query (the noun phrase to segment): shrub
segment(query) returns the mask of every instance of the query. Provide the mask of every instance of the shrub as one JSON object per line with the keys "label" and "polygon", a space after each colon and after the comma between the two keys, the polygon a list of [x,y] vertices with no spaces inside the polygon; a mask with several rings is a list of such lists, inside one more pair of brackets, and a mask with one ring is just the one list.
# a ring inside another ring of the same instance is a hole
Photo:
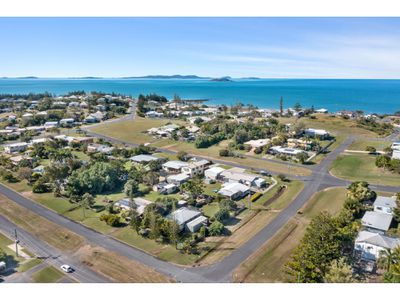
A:
{"label": "shrub", "polygon": [[251,196],[250,201],[253,202],[260,198],[262,195],[261,193],[257,192]]}

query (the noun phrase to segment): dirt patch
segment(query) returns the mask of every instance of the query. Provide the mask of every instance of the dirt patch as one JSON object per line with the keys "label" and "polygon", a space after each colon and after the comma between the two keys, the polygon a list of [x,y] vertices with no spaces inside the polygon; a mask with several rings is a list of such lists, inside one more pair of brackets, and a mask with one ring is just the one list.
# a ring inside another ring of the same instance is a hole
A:
{"label": "dirt patch", "polygon": [[95,247],[87,245],[78,250],[77,255],[81,262],[97,272],[111,279],[116,282],[126,283],[130,282],[141,283],[165,283],[174,282],[169,277],[165,276],[142,264],[132,260],[130,260],[115,253],[104,249],[100,247]]}

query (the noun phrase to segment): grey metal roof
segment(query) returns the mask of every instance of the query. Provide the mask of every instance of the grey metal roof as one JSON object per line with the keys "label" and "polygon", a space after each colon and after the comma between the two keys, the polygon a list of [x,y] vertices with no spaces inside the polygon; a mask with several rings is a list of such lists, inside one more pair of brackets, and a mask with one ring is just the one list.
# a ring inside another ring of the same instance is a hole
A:
{"label": "grey metal roof", "polygon": [[159,160],[160,158],[150,155],[142,154],[138,155],[137,155],[130,158],[130,160],[137,162],[148,162],[156,160]]}
{"label": "grey metal roof", "polygon": [[185,207],[181,208],[172,212],[172,213],[168,215],[168,219],[169,218],[176,221],[179,224],[177,225],[182,225],[187,223],[199,216],[201,215],[201,212],[194,210],[189,209]]}
{"label": "grey metal roof", "polygon": [[357,243],[361,243],[362,242],[389,249],[393,249],[400,245],[400,239],[398,238],[393,238],[380,234],[367,231],[360,231],[358,235],[355,242]]}
{"label": "grey metal roof", "polygon": [[378,206],[394,208],[397,206],[396,201],[394,197],[389,197],[377,196],[377,197],[374,203],[374,206]]}
{"label": "grey metal roof", "polygon": [[371,211],[367,211],[364,215],[361,221],[363,226],[364,226],[385,231],[388,230],[392,221],[392,215],[379,212]]}

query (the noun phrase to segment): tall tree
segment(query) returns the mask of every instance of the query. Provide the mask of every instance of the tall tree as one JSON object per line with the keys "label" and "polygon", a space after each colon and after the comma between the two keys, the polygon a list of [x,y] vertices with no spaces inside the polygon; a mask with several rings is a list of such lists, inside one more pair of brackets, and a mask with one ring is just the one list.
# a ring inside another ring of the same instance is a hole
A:
{"label": "tall tree", "polygon": [[348,264],[346,262],[344,257],[341,258],[337,260],[332,261],[328,270],[324,277],[324,282],[329,283],[350,283],[357,282],[353,275],[352,267]]}

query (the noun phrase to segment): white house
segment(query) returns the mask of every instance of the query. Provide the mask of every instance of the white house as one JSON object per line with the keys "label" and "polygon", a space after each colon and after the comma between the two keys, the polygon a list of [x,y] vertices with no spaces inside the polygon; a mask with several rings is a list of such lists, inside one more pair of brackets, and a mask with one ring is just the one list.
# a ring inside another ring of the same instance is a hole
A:
{"label": "white house", "polygon": [[203,159],[201,160],[190,161],[188,165],[183,167],[182,168],[182,173],[189,175],[191,178],[196,176],[203,175],[205,170],[210,163],[208,160]]}
{"label": "white house", "polygon": [[130,160],[137,163],[146,164],[150,162],[150,161],[154,161],[161,160],[161,158],[151,155],[141,154],[139,155],[138,155],[130,157]]}
{"label": "white house", "polygon": [[60,125],[68,126],[73,125],[74,121],[74,119],[72,118],[63,118],[65,119],[61,119],[59,123],[60,123]]}
{"label": "white house", "polygon": [[255,140],[251,140],[244,143],[246,145],[248,145],[252,147],[253,148],[257,148],[262,147],[266,145],[270,142],[270,139],[259,139]]}
{"label": "white house", "polygon": [[400,245],[400,238],[394,238],[388,237],[384,235],[368,231],[360,231],[355,241],[354,251],[361,253],[361,258],[367,260],[372,260],[376,261],[379,257],[382,251],[386,249],[393,249]]}
{"label": "white house", "polygon": [[[193,232],[201,227],[201,226],[196,225],[200,222],[193,222],[190,226],[190,228],[187,227],[187,224],[192,221],[202,216],[202,213],[196,210],[194,210],[184,207],[183,207],[174,211],[166,217],[169,219],[176,221],[182,231],[185,228]],[[200,219],[204,222],[204,218]]]}
{"label": "white house", "polygon": [[231,182],[233,183],[227,183],[223,184],[221,189],[217,192],[220,194],[224,196],[228,197],[232,200],[235,200],[240,199],[244,197],[250,192],[250,188],[247,186],[243,184],[235,182]]}
{"label": "white house", "polygon": [[187,230],[188,230],[193,233],[198,231],[202,226],[206,226],[208,223],[208,218],[202,215],[200,216],[199,216],[193,220],[187,223],[186,222],[186,226]]}
{"label": "white house", "polygon": [[374,207],[374,211],[388,214],[392,214],[393,209],[397,207],[396,200],[397,199],[393,196],[394,197],[389,197],[377,196],[376,200],[375,200],[373,205]]}
{"label": "white house", "polygon": [[160,193],[160,194],[164,194],[166,195],[171,194],[177,191],[178,187],[176,184],[172,183],[161,182],[153,186],[153,190]]}
{"label": "white house", "polygon": [[169,161],[163,164],[162,167],[163,170],[169,173],[180,173],[182,168],[187,166],[190,165],[186,162],[179,161],[173,160],[174,161]]}
{"label": "white house", "polygon": [[216,180],[219,179],[220,174],[224,171],[226,170],[220,167],[216,166],[214,167],[212,167],[204,171],[204,175],[206,179]]}
{"label": "white house", "polygon": [[92,143],[93,144],[89,144],[87,148],[87,152],[91,153],[98,152],[105,154],[111,154],[111,152],[115,148],[107,145]]}
{"label": "white house", "polygon": [[392,155],[392,159],[399,159],[400,161],[400,149],[393,149]]}
{"label": "white house", "polygon": [[282,154],[290,156],[295,156],[300,153],[301,153],[305,152],[303,150],[291,148],[278,146],[274,146],[269,149],[269,152],[275,154]]}
{"label": "white house", "polygon": [[305,130],[304,133],[305,136],[313,138],[326,139],[330,137],[330,133],[328,131],[321,129],[317,129],[309,128]]}
{"label": "white house", "polygon": [[391,224],[393,218],[391,214],[373,211],[367,211],[361,220],[362,226],[364,227],[371,232],[384,233],[388,230]]}
{"label": "white house", "polygon": [[24,151],[26,150],[29,144],[25,142],[20,142],[18,143],[14,143],[5,145],[4,147],[4,151],[7,153],[12,153]]}
{"label": "white house", "polygon": [[142,215],[144,211],[145,207],[152,203],[152,202],[147,200],[143,198],[137,197],[139,198],[133,198],[133,202],[131,206],[130,199],[127,198],[123,199],[122,199],[116,202],[114,205],[120,208],[125,210],[129,210],[133,207],[135,207],[135,209],[138,214],[138,215]]}
{"label": "white house", "polygon": [[149,111],[148,113],[147,111],[145,115],[149,118],[159,118],[163,116],[163,113],[161,113],[154,111]]}
{"label": "white house", "polygon": [[240,183],[249,186],[253,186],[262,187],[266,185],[266,181],[262,178],[257,175],[253,174],[245,173],[245,169],[239,168],[233,168],[226,170],[222,171],[219,175],[219,177],[222,181],[230,183]]}
{"label": "white house", "polygon": [[324,113],[324,114],[328,113],[328,110],[324,108],[319,109],[315,110],[316,113]]}
{"label": "white house", "polygon": [[169,183],[176,184],[178,186],[186,182],[190,179],[189,175],[181,173],[179,174],[167,176],[166,181]]}

